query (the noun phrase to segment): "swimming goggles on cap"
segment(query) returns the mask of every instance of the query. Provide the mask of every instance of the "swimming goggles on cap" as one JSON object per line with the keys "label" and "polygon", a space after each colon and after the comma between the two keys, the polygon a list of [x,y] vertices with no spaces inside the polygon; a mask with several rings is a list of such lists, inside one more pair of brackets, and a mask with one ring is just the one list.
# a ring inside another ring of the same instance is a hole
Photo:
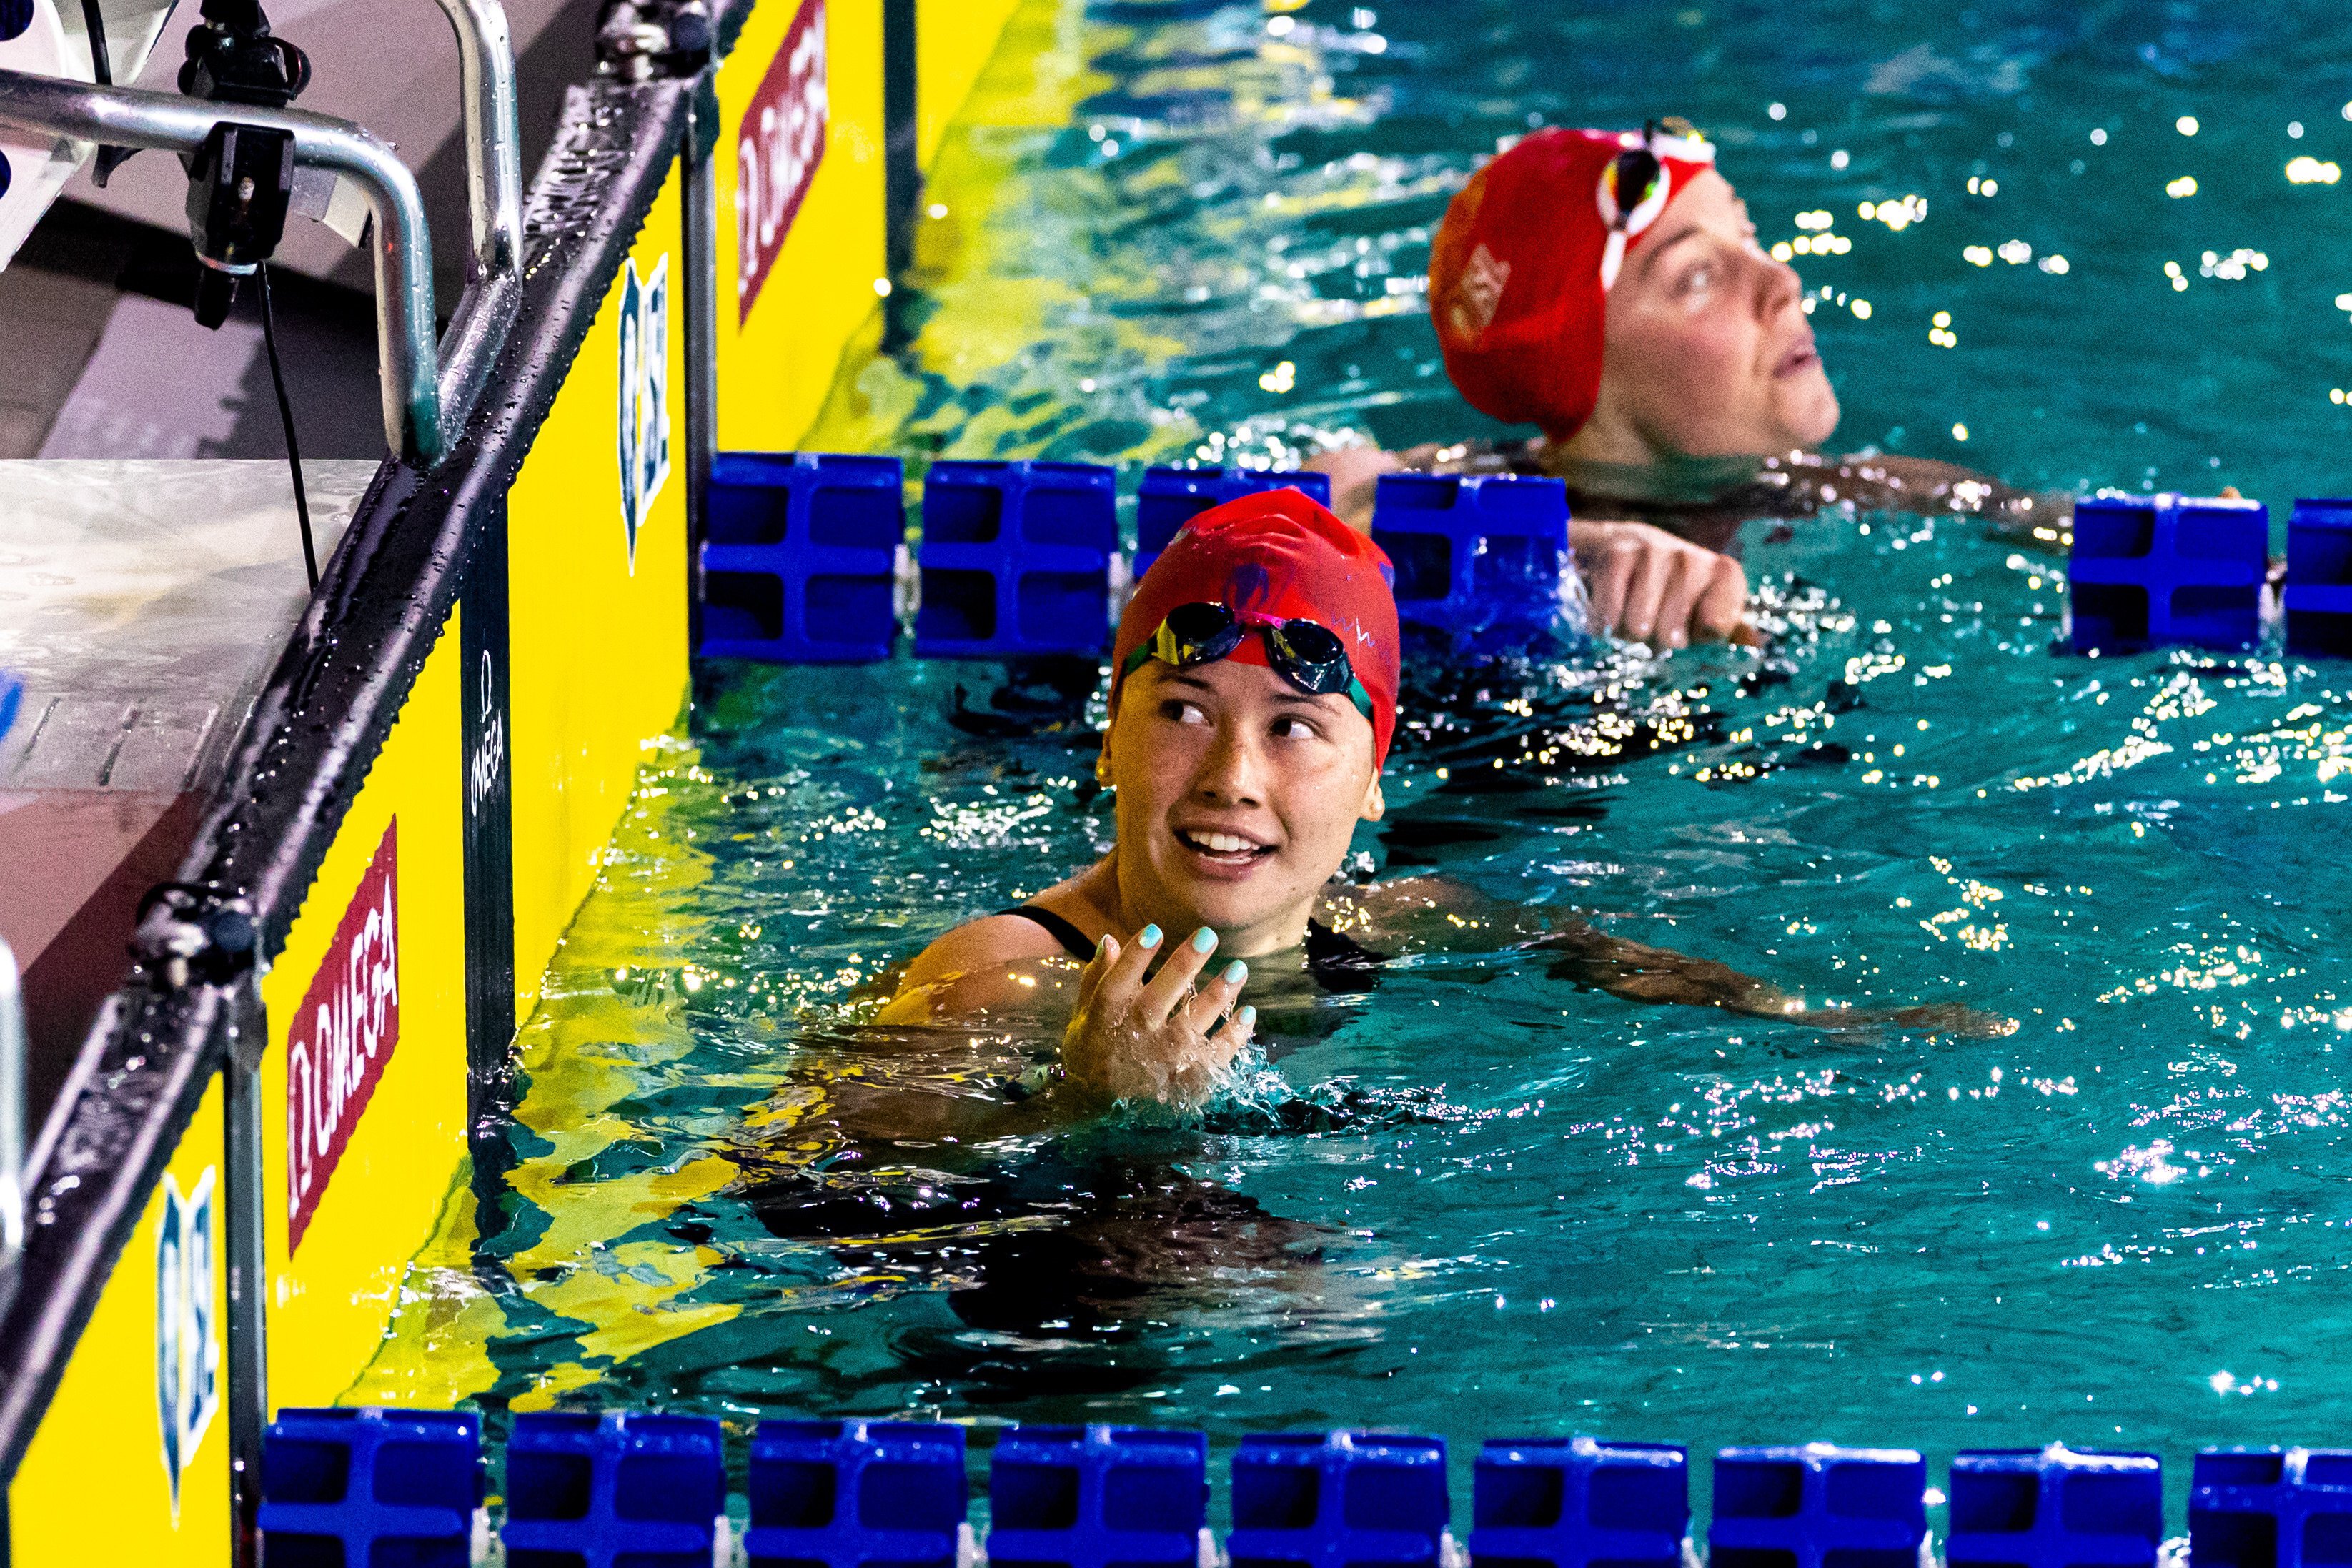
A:
{"label": "swimming goggles on cap", "polygon": [[1218,603],[1196,602],[1174,606],[1153,635],[1129,655],[1119,673],[1122,679],[1153,658],[1180,669],[1225,658],[1253,629],[1263,634],[1270,666],[1294,686],[1313,695],[1346,694],[1369,720],[1374,711],[1370,695],[1354,673],[1340,637],[1320,625],[1307,619],[1284,619],[1233,609]]}
{"label": "swimming goggles on cap", "polygon": [[1672,180],[1664,160],[1667,155],[1689,162],[1713,162],[1713,148],[1687,122],[1676,117],[1661,121],[1646,121],[1638,143],[1628,145],[1604,166],[1596,195],[1600,214],[1609,229],[1601,265],[1601,279],[1604,291],[1612,287],[1629,245],[1658,217],[1672,195]]}

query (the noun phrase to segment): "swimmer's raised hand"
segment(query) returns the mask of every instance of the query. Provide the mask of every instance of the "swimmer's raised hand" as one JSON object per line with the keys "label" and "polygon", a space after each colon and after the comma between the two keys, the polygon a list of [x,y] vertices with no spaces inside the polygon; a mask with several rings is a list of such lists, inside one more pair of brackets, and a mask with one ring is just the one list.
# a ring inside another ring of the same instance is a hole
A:
{"label": "swimmer's raised hand", "polygon": [[1247,966],[1236,959],[1196,993],[1194,986],[1216,945],[1215,932],[1204,927],[1168,955],[1155,976],[1146,974],[1163,941],[1158,926],[1149,924],[1127,945],[1108,934],[1080,976],[1077,1006],[1063,1039],[1062,1057],[1066,1086],[1082,1097],[1102,1100],[1153,1100],[1182,1107],[1204,1101],[1234,1056],[1252,1037],[1255,1008],[1234,1005],[1247,977]]}
{"label": "swimmer's raised hand", "polygon": [[1748,585],[1739,563],[1648,524],[1628,521],[1571,521],[1570,537],[1577,562],[1586,579],[1591,629],[1664,649],[1706,641],[1738,640],[1744,626]]}

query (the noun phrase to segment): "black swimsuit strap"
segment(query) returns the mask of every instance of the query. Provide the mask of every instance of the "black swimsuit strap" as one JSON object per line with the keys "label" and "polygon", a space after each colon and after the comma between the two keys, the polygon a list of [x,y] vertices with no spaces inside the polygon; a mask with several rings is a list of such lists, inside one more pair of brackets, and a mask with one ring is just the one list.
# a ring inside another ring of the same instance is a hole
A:
{"label": "black swimsuit strap", "polygon": [[1057,940],[1070,955],[1081,961],[1091,961],[1097,945],[1070,921],[1050,910],[1031,903],[998,910],[997,913],[1026,919],[1040,926]]}
{"label": "black swimsuit strap", "polygon": [[1310,919],[1305,946],[1307,970],[1319,988],[1328,993],[1344,994],[1368,992],[1379,985],[1381,969],[1390,956],[1367,948],[1346,934]]}

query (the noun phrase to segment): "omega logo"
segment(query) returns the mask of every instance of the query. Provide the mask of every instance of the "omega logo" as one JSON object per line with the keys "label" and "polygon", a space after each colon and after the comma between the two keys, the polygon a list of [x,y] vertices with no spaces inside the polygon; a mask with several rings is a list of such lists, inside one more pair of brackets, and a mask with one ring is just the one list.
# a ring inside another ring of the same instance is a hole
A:
{"label": "omega logo", "polygon": [[480,668],[480,694],[481,734],[467,763],[468,816],[476,816],[499,781],[506,755],[503,713],[496,701],[493,665],[489,652],[483,651]]}

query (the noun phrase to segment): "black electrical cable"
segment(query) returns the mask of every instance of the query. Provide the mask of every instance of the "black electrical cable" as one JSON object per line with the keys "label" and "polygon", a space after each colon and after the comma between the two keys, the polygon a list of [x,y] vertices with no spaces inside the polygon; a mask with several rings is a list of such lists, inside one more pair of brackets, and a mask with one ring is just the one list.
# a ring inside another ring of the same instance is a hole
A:
{"label": "black electrical cable", "polygon": [[[99,0],[82,0],[82,11],[86,25],[95,83],[101,87],[112,86],[110,49]],[[100,144],[96,153],[92,174],[93,182],[100,187],[106,186],[112,172],[130,158],[139,149]]]}
{"label": "black electrical cable", "polygon": [[258,265],[257,278],[267,353],[282,423],[310,589],[315,594],[319,584],[319,572],[293,416],[283,374],[275,334],[268,262]]}
{"label": "black electrical cable", "polygon": [[109,43],[98,0],[83,0],[82,8],[88,33],[96,84],[102,87],[112,85]]}

